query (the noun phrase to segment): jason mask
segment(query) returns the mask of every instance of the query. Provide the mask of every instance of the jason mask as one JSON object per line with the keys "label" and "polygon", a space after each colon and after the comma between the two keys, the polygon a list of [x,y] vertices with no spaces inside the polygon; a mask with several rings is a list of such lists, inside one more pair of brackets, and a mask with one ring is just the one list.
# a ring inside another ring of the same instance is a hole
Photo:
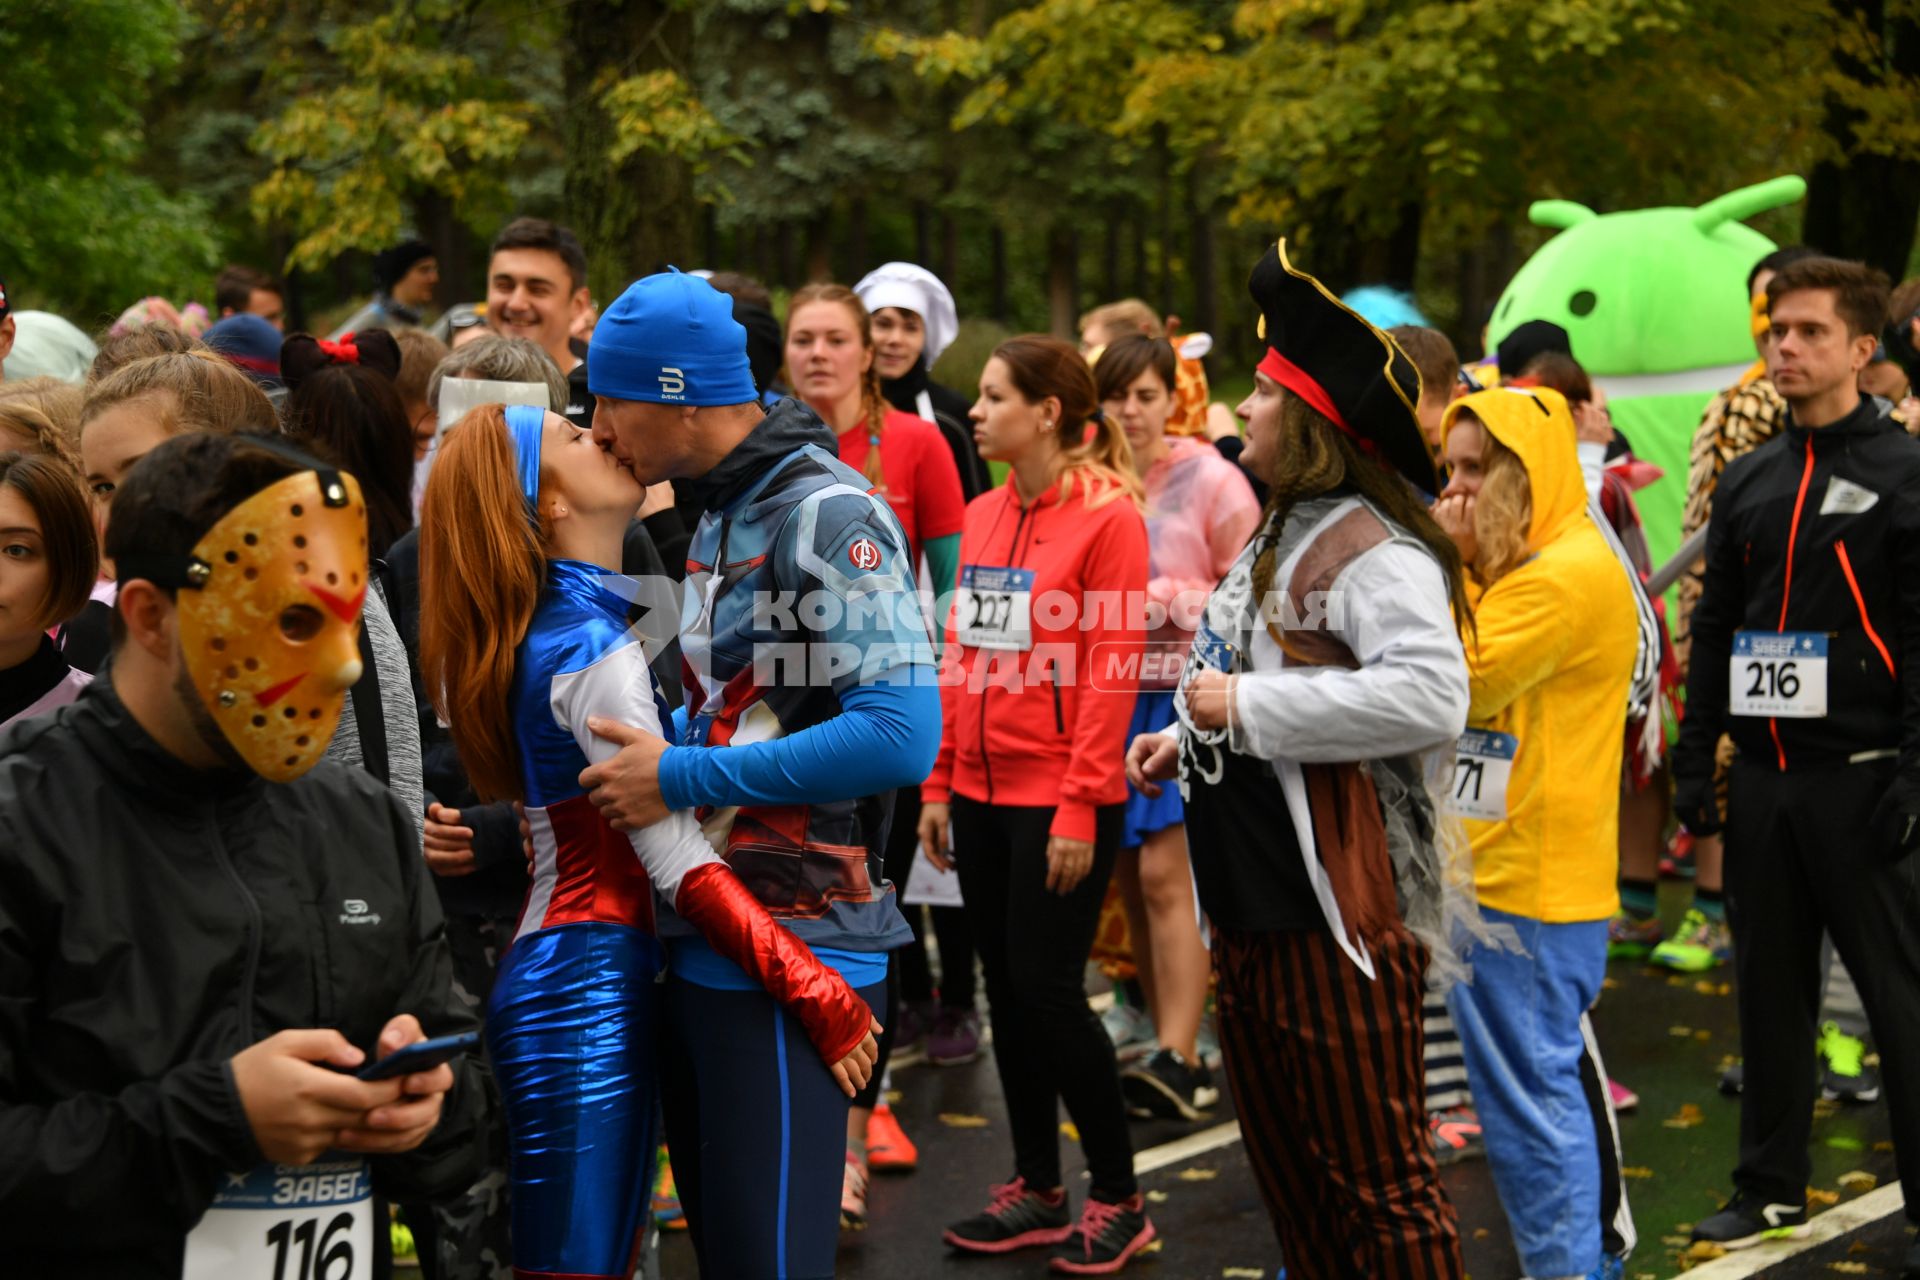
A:
{"label": "jason mask", "polygon": [[358,631],[368,568],[365,504],[355,478],[329,469],[290,474],[230,510],[195,546],[183,572],[176,598],[180,642],[191,683],[229,743],[249,767],[270,781],[285,782],[301,776],[320,759],[337,726],[348,691],[362,673]]}

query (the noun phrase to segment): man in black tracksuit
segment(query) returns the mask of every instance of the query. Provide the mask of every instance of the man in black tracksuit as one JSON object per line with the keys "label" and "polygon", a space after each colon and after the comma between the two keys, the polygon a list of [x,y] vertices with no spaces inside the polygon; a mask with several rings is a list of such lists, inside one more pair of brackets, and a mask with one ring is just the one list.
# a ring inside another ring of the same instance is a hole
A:
{"label": "man in black tracksuit", "polygon": [[[418,1039],[472,1028],[452,994],[450,961],[410,815],[371,775],[318,759],[356,672],[357,594],[303,588],[365,574],[364,513],[334,512],[351,527],[324,532],[327,480],[349,494],[339,473],[307,468],[242,437],[185,436],[166,442],[135,467],[117,494],[106,548],[122,572],[112,661],[73,706],[15,724],[0,741],[0,1271],[10,1276],[125,1280],[308,1275],[357,1280],[374,1275],[375,1194],[418,1201],[459,1193],[480,1173],[484,1085],[475,1060],[363,1083],[350,1070]],[[189,644],[181,618],[217,595],[229,609],[211,638]],[[263,498],[303,521],[279,540],[249,516]],[[277,749],[263,755],[217,720],[233,713],[258,723]],[[206,551],[223,528],[233,535],[231,553]],[[195,664],[193,649],[221,657]]]}
{"label": "man in black tracksuit", "polygon": [[[1789,265],[1769,285],[1774,340],[1770,371],[1790,410],[1785,432],[1727,468],[1710,525],[1704,591],[1695,613],[1686,715],[1674,763],[1677,815],[1696,834],[1720,827],[1712,780],[1714,745],[1724,731],[1737,747],[1727,813],[1727,893],[1735,941],[1745,1076],[1735,1199],[1697,1226],[1694,1237],[1736,1247],[1795,1232],[1805,1223],[1823,932],[1828,932],[1856,979],[1885,1061],[1884,1078],[1909,1214],[1920,1214],[1920,446],[1856,389],[1855,374],[1871,356],[1886,303],[1885,279],[1860,264],[1817,258]],[[1920,1277],[1920,1249],[1908,1258],[1908,1275]]]}

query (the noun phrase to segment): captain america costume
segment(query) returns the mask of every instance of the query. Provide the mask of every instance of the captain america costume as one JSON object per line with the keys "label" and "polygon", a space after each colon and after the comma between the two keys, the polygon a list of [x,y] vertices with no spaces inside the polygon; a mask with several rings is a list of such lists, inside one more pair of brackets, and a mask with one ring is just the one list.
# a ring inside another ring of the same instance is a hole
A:
{"label": "captain america costume", "polygon": [[[616,749],[586,729],[589,714],[614,717],[658,734],[671,722],[638,636],[626,626],[626,601],[602,584],[608,572],[597,565],[558,559],[545,563],[545,581],[531,623],[517,650],[510,702],[534,857],[530,892],[490,1000],[486,1035],[509,1121],[515,1273],[522,1277],[626,1277],[644,1220],[655,1148],[657,984],[664,956],[656,931],[656,902],[752,983],[795,1014],[814,1050],[830,1062],[845,1057],[867,1032],[868,1007],[745,892],[685,812],[630,834],[613,830],[577,783],[580,771]],[[530,509],[538,492],[542,410],[514,407],[505,414]]]}
{"label": "captain america costume", "polygon": [[[924,779],[938,746],[939,700],[931,649],[898,520],[861,474],[839,463],[831,431],[808,409],[790,400],[781,403],[696,487],[706,511],[690,545],[681,632],[686,707],[677,717],[676,743],[659,760],[660,797],[675,811],[691,809],[739,879],[885,1018],[886,953],[911,938],[881,860],[894,789]],[[660,924],[671,954],[661,1081],[676,1177],[704,1275],[816,1276],[833,1272],[847,1102],[815,1064],[793,1061],[787,1021],[665,911]]]}

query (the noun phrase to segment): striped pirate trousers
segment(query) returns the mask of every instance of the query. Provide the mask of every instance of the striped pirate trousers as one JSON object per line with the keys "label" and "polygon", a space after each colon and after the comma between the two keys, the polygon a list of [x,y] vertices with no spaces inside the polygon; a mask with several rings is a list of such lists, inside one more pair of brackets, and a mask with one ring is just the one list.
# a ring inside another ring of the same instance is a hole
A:
{"label": "striped pirate trousers", "polygon": [[1380,936],[1366,938],[1378,975],[1371,981],[1347,959],[1327,930],[1288,932],[1215,931],[1213,949],[1222,1050],[1249,1157],[1280,1242],[1290,1280],[1464,1280],[1457,1221],[1430,1147],[1423,1089],[1424,950],[1397,924]]}

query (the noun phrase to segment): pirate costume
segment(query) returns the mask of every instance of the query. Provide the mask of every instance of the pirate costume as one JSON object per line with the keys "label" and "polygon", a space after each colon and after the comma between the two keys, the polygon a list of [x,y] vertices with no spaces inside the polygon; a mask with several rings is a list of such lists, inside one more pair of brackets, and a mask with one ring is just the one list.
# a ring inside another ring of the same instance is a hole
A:
{"label": "pirate costume", "polygon": [[[1455,1213],[1442,1187],[1428,1138],[1422,1078],[1422,1002],[1430,961],[1447,958],[1448,917],[1461,903],[1436,842],[1442,828],[1426,782],[1433,755],[1445,754],[1465,724],[1469,682],[1444,570],[1425,545],[1356,491],[1341,486],[1270,513],[1210,599],[1181,686],[1207,668],[1230,673],[1228,728],[1200,730],[1180,697],[1180,778],[1200,899],[1213,924],[1222,1046],[1248,1150],[1292,1277],[1358,1276],[1433,1279],[1463,1275]],[[1434,462],[1417,425],[1418,373],[1397,345],[1288,263],[1283,242],[1260,260],[1249,282],[1270,348],[1259,369],[1349,434],[1365,457],[1428,493],[1437,490]],[[1256,599],[1255,564],[1269,553],[1276,568],[1266,600]]]}

